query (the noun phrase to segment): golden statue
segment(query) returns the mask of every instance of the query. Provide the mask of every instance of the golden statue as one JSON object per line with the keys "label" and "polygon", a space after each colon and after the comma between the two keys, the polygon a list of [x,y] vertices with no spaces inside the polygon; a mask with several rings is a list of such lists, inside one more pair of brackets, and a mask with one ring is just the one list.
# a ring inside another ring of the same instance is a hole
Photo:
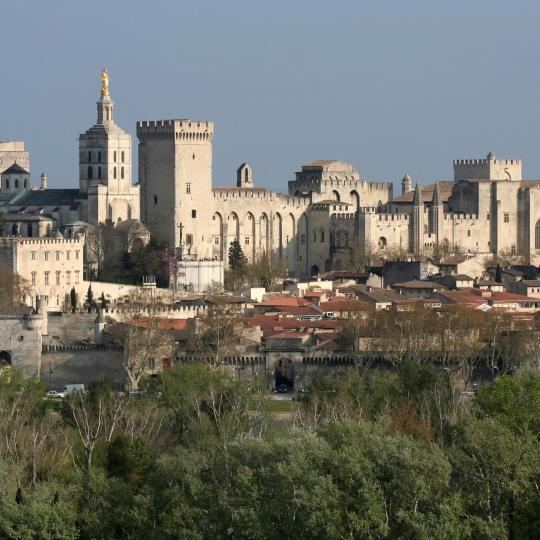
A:
{"label": "golden statue", "polygon": [[109,73],[107,68],[106,68],[102,70],[101,79],[101,97],[108,97],[109,95]]}

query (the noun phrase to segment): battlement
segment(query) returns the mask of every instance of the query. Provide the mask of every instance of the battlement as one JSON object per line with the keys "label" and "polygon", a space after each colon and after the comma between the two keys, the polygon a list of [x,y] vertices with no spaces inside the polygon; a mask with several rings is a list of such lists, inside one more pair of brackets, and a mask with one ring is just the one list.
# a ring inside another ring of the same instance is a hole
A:
{"label": "battlement", "polygon": [[253,199],[273,201],[277,200],[289,206],[295,207],[306,207],[310,205],[309,199],[287,195],[275,192],[269,191],[263,188],[223,188],[213,188],[212,192],[214,199],[218,200],[229,199]]}
{"label": "battlement", "polygon": [[137,135],[141,140],[148,137],[171,138],[179,140],[194,142],[212,142],[214,131],[214,126],[213,122],[207,121],[195,121],[187,119],[175,119],[173,120],[143,121],[137,121]]}
{"label": "battlement", "polygon": [[123,348],[119,345],[106,344],[102,345],[88,344],[77,344],[73,345],[42,345],[42,354],[50,354],[60,352],[79,352],[102,351],[121,351]]}
{"label": "battlement", "polygon": [[[475,221],[479,220],[479,218],[478,214],[473,214],[453,213],[445,213],[443,217],[445,219],[443,220],[464,221]],[[489,222],[486,217],[486,219],[482,220],[488,223],[490,223]]]}
{"label": "battlement", "polygon": [[84,241],[82,237],[78,239],[50,238],[51,237],[33,238],[23,238],[14,236],[0,237],[0,245],[6,246],[15,243],[25,246],[26,245],[32,246],[55,245],[62,245],[82,247]]}
{"label": "battlement", "polygon": [[491,163],[495,164],[504,165],[521,165],[521,160],[513,159],[499,159],[496,158],[492,159],[463,159],[453,160],[453,165],[487,165]]}
{"label": "battlement", "polygon": [[[153,307],[151,315],[157,317],[168,319],[186,319],[193,318],[202,314],[207,311],[208,307],[204,305],[199,306],[182,306],[172,307],[174,306]],[[104,314],[112,316],[115,315],[124,315],[126,313],[133,317],[133,307],[131,306],[125,308],[120,305],[115,305],[113,306],[108,306],[104,311],[103,309]],[[143,316],[149,314],[146,310],[143,309],[136,315]]]}

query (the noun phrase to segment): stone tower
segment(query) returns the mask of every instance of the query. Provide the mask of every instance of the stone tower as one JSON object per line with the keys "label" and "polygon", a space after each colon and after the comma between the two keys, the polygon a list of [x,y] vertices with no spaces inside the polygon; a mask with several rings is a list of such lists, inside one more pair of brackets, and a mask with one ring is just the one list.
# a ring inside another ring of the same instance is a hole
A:
{"label": "stone tower", "polygon": [[417,181],[414,193],[413,204],[411,219],[411,224],[412,232],[411,236],[412,240],[411,251],[417,255],[422,251],[423,245],[424,223],[424,208],[420,185]]}
{"label": "stone tower", "polygon": [[[139,193],[138,186],[132,186],[131,175],[131,136],[114,123],[114,105],[108,90],[108,73],[105,69],[102,75],[102,87],[100,99],[97,103],[97,123],[79,137],[79,172],[80,192],[88,194],[88,221],[93,224],[110,220],[114,222],[127,219],[139,219]],[[106,75],[106,87],[103,83]]]}
{"label": "stone tower", "polygon": [[432,201],[431,216],[431,231],[436,237],[437,242],[440,243],[442,240],[441,236],[442,234],[443,226],[444,212],[442,200],[440,192],[439,182],[437,180],[435,187]]}
{"label": "stone tower", "polygon": [[168,244],[170,248],[182,248],[182,252],[206,256],[210,256],[205,251],[209,245],[209,238],[203,238],[213,214],[212,173],[212,145],[214,130],[214,123],[207,121],[181,120],[163,120],[137,122],[137,134],[139,141],[139,181],[141,188],[141,200],[142,220],[149,229],[153,237]]}
{"label": "stone tower", "polygon": [[412,180],[411,178],[408,174],[403,177],[401,184],[402,186],[402,195],[404,195],[412,191]]}

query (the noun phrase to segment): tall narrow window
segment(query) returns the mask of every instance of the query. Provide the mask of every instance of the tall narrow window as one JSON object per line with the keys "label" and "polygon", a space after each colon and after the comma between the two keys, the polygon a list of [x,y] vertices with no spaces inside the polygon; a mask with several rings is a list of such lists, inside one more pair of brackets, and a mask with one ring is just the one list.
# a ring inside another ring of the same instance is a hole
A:
{"label": "tall narrow window", "polygon": [[115,166],[113,169],[113,178],[116,179],[117,177],[117,170]]}
{"label": "tall narrow window", "polygon": [[124,179],[124,167],[121,167],[120,171],[121,179]]}
{"label": "tall narrow window", "polygon": [[102,177],[102,173],[101,166],[98,166],[98,179],[101,179]]}
{"label": "tall narrow window", "polygon": [[194,208],[192,211],[192,218],[196,218],[196,211]]}
{"label": "tall narrow window", "polygon": [[117,158],[117,151],[114,151],[113,156],[113,160],[116,164]]}
{"label": "tall narrow window", "polygon": [[59,271],[57,271],[55,272],[56,276],[56,284],[59,285],[60,283],[60,278],[61,272]]}
{"label": "tall narrow window", "polygon": [[193,238],[192,234],[186,234],[186,243],[187,245],[191,245],[193,242]]}
{"label": "tall narrow window", "polygon": [[191,192],[191,183],[187,183],[186,186],[186,194],[190,194]]}
{"label": "tall narrow window", "polygon": [[121,153],[121,162],[124,163],[125,161],[125,154],[123,150]]}
{"label": "tall narrow window", "polygon": [[101,151],[98,151],[98,163],[101,163],[102,156]]}
{"label": "tall narrow window", "polygon": [[91,163],[92,159],[91,158],[91,151],[88,151],[88,163]]}
{"label": "tall narrow window", "polygon": [[49,273],[48,271],[44,273],[44,283],[47,287],[49,284]]}
{"label": "tall narrow window", "polygon": [[67,285],[71,284],[71,271],[66,271],[66,283]]}
{"label": "tall narrow window", "polygon": [[509,223],[509,213],[504,213],[504,221],[505,223]]}
{"label": "tall narrow window", "polygon": [[15,179],[15,189],[18,189],[19,187],[19,180],[17,179]]}
{"label": "tall narrow window", "polygon": [[31,281],[32,285],[36,285],[36,276],[37,272],[33,271],[31,274]]}
{"label": "tall narrow window", "polygon": [[91,166],[88,166],[87,174],[88,178],[88,179],[92,179],[93,177],[93,171]]}

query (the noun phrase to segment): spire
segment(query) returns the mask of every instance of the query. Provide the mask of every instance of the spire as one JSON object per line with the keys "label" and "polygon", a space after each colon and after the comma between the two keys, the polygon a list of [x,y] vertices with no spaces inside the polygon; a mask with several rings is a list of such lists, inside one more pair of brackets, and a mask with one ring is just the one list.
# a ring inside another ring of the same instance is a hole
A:
{"label": "spire", "polygon": [[414,193],[413,204],[413,206],[421,206],[423,202],[422,199],[421,191],[419,182],[417,181]]}
{"label": "spire", "polygon": [[411,178],[407,173],[402,180],[401,185],[402,183],[402,195],[404,195],[409,192],[412,191],[412,180]]}
{"label": "spire", "polygon": [[98,115],[97,124],[99,125],[113,123],[113,103],[110,97],[109,90],[109,74],[108,69],[104,68],[101,74],[101,83],[100,100],[97,104]]}
{"label": "spire", "polygon": [[436,181],[432,202],[432,206],[440,206],[442,205],[440,192],[439,183],[440,182]]}
{"label": "spire", "polygon": [[40,178],[40,190],[44,190],[47,189],[47,177],[44,171],[43,171]]}

